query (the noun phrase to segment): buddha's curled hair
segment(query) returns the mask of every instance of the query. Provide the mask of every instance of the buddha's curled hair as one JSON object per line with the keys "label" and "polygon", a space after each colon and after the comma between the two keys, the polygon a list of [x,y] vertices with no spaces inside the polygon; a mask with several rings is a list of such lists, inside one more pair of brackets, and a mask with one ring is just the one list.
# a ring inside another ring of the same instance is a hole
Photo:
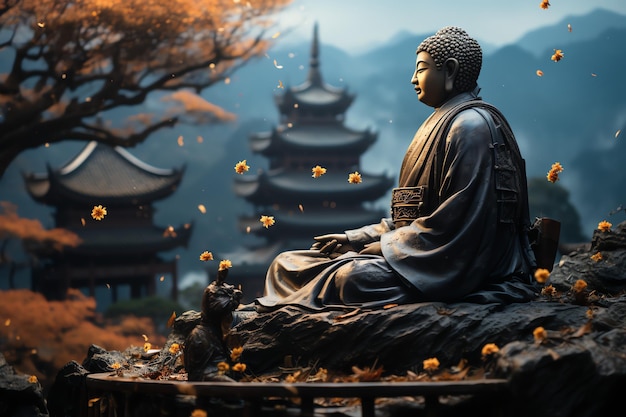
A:
{"label": "buddha's curled hair", "polygon": [[477,41],[469,36],[462,28],[452,26],[448,26],[437,31],[434,35],[427,38],[418,46],[416,53],[423,51],[429,53],[439,70],[448,58],[456,58],[459,62],[459,71],[455,81],[455,88],[461,92],[471,91],[476,87],[478,77],[480,73],[482,65],[482,50]]}

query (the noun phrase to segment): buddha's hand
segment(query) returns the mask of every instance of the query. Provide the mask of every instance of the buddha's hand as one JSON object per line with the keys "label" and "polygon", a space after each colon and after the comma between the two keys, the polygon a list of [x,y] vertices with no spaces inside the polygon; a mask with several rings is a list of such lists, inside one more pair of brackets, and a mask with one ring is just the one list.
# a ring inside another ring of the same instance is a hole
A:
{"label": "buddha's hand", "polygon": [[322,253],[334,257],[338,256],[351,250],[353,250],[345,234],[329,234],[313,237],[316,242],[312,245],[311,249],[318,250]]}

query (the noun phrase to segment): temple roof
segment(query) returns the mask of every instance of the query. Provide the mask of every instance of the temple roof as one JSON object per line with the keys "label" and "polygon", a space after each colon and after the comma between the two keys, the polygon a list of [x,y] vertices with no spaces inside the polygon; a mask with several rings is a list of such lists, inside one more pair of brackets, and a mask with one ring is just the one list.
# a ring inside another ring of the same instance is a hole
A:
{"label": "temple roof", "polygon": [[170,250],[182,246],[186,247],[190,238],[193,229],[191,223],[174,228],[174,234],[166,228],[156,226],[148,227],[138,227],[126,226],[122,228],[90,228],[69,229],[82,239],[82,243],[75,247],[64,248],[64,253],[72,255],[96,255],[100,257],[107,254],[118,254],[129,255],[144,254],[149,255],[159,252]]}
{"label": "temple roof", "polygon": [[311,152],[317,150],[321,150],[335,153],[340,152],[346,152],[352,155],[364,153],[376,140],[377,134],[369,130],[365,131],[357,131],[335,123],[321,123],[317,124],[299,124],[290,128],[280,127],[268,132],[253,134],[250,138],[250,145],[253,152],[265,154],[272,154],[299,151]]}
{"label": "temple roof", "polygon": [[65,200],[83,203],[112,205],[129,203],[140,204],[164,198],[175,191],[182,178],[183,169],[163,169],[152,166],[140,160],[121,147],[112,147],[92,141],[75,157],[61,168],[53,170],[48,166],[47,173],[28,173],[24,175],[27,189],[33,198],[46,204],[55,205]]}
{"label": "temple roof", "polygon": [[314,27],[314,31],[309,69],[307,79],[300,85],[287,88],[284,94],[275,96],[275,100],[282,114],[288,114],[292,112],[296,103],[300,111],[307,112],[307,108],[332,108],[336,114],[342,114],[351,104],[354,98],[352,94],[347,93],[345,89],[332,86],[324,82],[320,72],[318,30],[317,22]]}
{"label": "temple roof", "polygon": [[298,203],[317,202],[324,200],[333,201],[348,201],[353,202],[374,201],[386,193],[393,183],[393,179],[383,174],[362,174],[363,182],[359,184],[352,184],[348,182],[348,172],[329,172],[318,178],[312,178],[311,171],[303,171],[295,172],[281,169],[266,173],[262,173],[258,175],[247,175],[236,178],[234,188],[236,194],[256,204],[269,205],[282,202],[286,200]]}

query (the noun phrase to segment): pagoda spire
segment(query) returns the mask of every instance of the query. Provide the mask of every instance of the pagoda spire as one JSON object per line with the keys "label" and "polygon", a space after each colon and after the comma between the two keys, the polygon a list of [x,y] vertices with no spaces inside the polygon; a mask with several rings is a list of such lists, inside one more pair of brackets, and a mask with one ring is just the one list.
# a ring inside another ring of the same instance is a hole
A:
{"label": "pagoda spire", "polygon": [[318,24],[316,21],[314,25],[313,38],[311,48],[310,66],[309,69],[308,78],[309,82],[313,85],[321,86],[323,83],[321,73],[319,69],[319,51],[318,28]]}

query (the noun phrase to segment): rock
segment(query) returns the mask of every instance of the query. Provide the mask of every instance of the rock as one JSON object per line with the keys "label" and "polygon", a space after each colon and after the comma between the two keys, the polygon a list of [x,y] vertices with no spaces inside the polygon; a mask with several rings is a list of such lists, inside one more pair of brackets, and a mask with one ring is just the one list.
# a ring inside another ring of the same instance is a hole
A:
{"label": "rock", "polygon": [[48,417],[48,411],[41,384],[38,381],[29,381],[30,375],[17,374],[14,368],[8,364],[4,356],[0,352],[0,416],[41,417]]}
{"label": "rock", "polygon": [[79,417],[84,414],[82,412],[87,404],[80,404],[81,398],[84,398],[85,382],[85,378],[90,372],[75,361],[71,361],[62,368],[58,373],[52,385],[48,394],[48,406],[51,417]]}

